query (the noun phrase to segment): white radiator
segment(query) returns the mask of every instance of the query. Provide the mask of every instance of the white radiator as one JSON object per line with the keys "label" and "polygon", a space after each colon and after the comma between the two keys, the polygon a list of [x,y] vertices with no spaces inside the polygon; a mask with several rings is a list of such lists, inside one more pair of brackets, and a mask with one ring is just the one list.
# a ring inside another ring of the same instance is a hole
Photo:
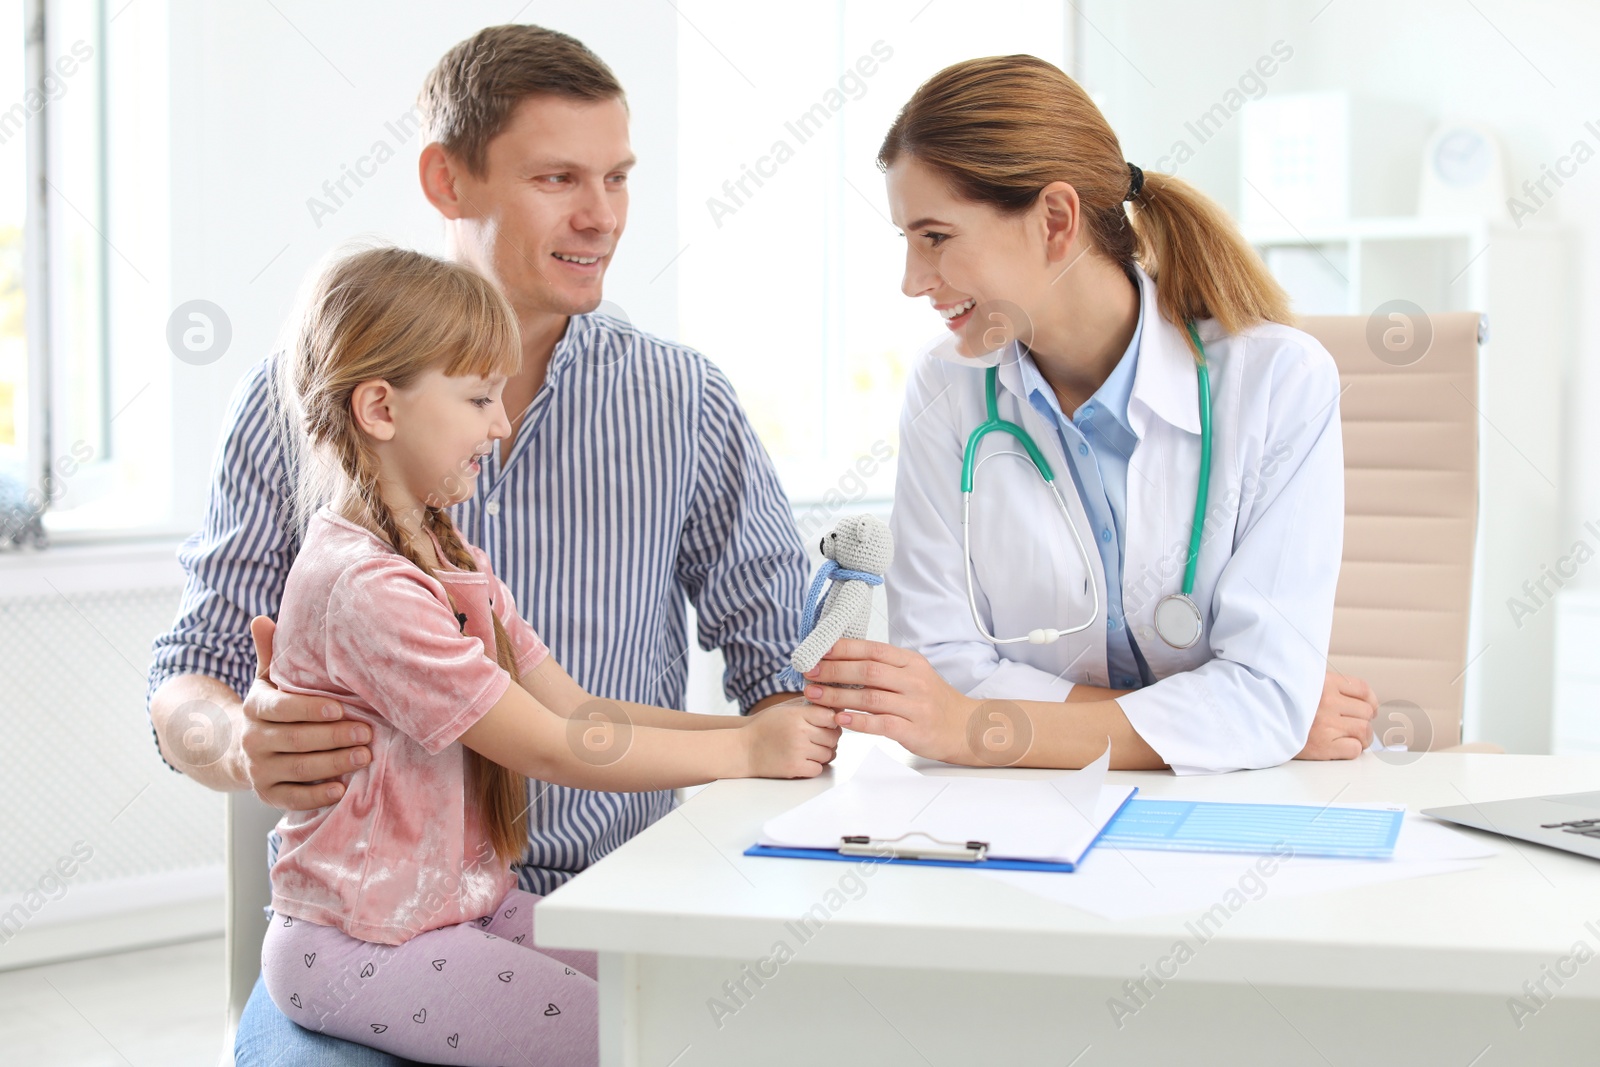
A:
{"label": "white radiator", "polygon": [[165,767],[156,751],[143,703],[152,641],[174,618],[182,585],[173,542],[128,547],[58,547],[44,552],[0,553],[0,719],[5,727],[0,794],[0,969],[221,932],[222,926],[223,798]]}

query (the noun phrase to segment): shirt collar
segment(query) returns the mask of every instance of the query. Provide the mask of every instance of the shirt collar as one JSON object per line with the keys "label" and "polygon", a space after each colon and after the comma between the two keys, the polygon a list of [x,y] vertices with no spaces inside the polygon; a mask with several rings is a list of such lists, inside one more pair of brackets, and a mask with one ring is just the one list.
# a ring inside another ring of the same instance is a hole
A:
{"label": "shirt collar", "polygon": [[[1197,435],[1200,431],[1198,382],[1195,362],[1184,327],[1169,322],[1160,312],[1154,280],[1139,264],[1133,265],[1140,292],[1140,320],[1129,348],[1133,360],[1126,354],[1096,394],[1097,398],[1120,372],[1132,379],[1118,384],[1120,403],[1106,399],[1107,406],[1141,440],[1152,415],[1175,427]],[[1025,403],[1035,385],[1045,386],[1041,377],[1035,382],[1025,377],[1030,372],[1037,377],[1038,372],[1017,341],[1013,341],[999,361],[1000,384]],[[1195,323],[1203,341],[1209,344],[1220,339],[1213,319]],[[1045,387],[1046,392],[1053,402],[1053,391]]]}
{"label": "shirt collar", "polygon": [[1105,411],[1131,433],[1128,411],[1138,361],[1143,330],[1143,294],[1141,290],[1141,314],[1136,323],[1135,331],[1125,352],[1106,379],[1087,402]]}
{"label": "shirt collar", "polygon": [[[1173,323],[1161,314],[1155,282],[1143,268],[1136,264],[1134,268],[1140,285],[1142,305],[1140,358],[1135,369],[1128,409],[1129,425],[1142,439],[1150,414],[1177,428],[1198,436],[1201,429],[1198,409],[1199,393],[1196,361],[1184,325]],[[1221,339],[1213,320],[1203,320],[1195,324],[1203,340],[1210,343]]]}
{"label": "shirt collar", "polygon": [[547,379],[553,376],[574,361],[591,328],[591,321],[588,315],[576,314],[569,317],[568,322],[561,336],[555,344],[546,373]]}
{"label": "shirt collar", "polygon": [[[1128,418],[1128,407],[1137,359],[1141,327],[1138,324],[1128,347],[1105,381],[1077,410],[1069,421],[1077,425],[1079,417],[1091,410],[1095,416],[1102,412],[1108,415],[1128,433],[1132,433]],[[1031,401],[1041,402],[1060,419],[1066,419],[1055,393],[1043,376],[1031,354],[1024,349],[1020,361],[1020,382]]]}

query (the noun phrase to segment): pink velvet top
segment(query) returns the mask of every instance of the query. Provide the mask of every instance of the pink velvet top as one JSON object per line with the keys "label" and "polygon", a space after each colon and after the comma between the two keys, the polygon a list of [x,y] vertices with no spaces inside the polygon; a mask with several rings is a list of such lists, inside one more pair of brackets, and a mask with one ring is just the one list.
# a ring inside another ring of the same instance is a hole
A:
{"label": "pink velvet top", "polygon": [[493,609],[513,642],[518,678],[544,660],[549,650],[517,612],[512,596],[478,547],[468,546],[479,571],[470,573],[443,563],[436,581],[382,540],[324,506],[312,519],[287,581],[278,619],[269,680],[282,691],[330,697],[343,703],[346,717],[371,724],[371,763],[343,777],[346,791],[337,803],[313,811],[287,813],[277,825],[283,844],[271,873],[273,910],[332,927],[367,942],[398,945],[427,930],[486,916],[516,883],[508,864],[495,857],[480,816],[467,795],[466,751],[457,739],[499,700],[513,680],[494,660]]}

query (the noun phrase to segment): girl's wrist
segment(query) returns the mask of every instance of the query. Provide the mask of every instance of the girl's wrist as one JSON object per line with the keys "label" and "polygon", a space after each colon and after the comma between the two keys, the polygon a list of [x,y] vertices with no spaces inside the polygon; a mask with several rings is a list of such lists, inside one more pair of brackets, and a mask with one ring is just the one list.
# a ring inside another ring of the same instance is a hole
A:
{"label": "girl's wrist", "polygon": [[756,731],[741,728],[740,729],[716,731],[714,736],[724,743],[725,755],[721,762],[725,771],[717,776],[728,778],[745,778],[753,776],[754,762],[754,746],[756,742]]}

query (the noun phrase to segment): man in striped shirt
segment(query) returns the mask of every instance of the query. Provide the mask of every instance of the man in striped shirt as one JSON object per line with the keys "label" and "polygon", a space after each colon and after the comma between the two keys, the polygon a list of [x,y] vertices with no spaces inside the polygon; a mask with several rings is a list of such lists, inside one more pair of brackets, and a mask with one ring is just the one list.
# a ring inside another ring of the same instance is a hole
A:
{"label": "man in striped shirt", "polygon": [[[687,674],[686,598],[696,605],[700,645],[723,650],[725,691],[748,714],[791,697],[774,679],[797,643],[808,563],[775,472],[723,373],[702,356],[594,311],[626,220],[630,153],[625,98],[610,69],[575,39],[531,25],[488,28],[450,51],[428,77],[420,97],[427,139],[420,165],[424,193],[444,218],[449,254],[495,280],[517,311],[524,347],[523,369],[504,389],[515,432],[484,458],[475,496],[450,511],[463,536],[484,549],[526,617],[574,678],[597,697],[682,708]],[[365,724],[324,720],[325,701],[282,694],[256,677],[257,653],[270,658],[271,622],[252,618],[275,615],[303,531],[289,527],[286,507],[300,457],[268,393],[276,355],[247,372],[227,413],[203,529],[179,551],[188,578],[177,621],[155,644],[147,700],[157,743],[168,764],[214,789],[250,789],[282,810],[311,810],[339,799],[339,777],[370,761]],[[546,894],[672,809],[673,793],[609,794],[534,783],[541,799],[518,881],[529,892]],[[301,1030],[278,1013],[259,982],[239,1028],[238,1063],[395,1064],[387,1055]],[[184,729],[196,700],[229,717],[234,741],[223,757],[186,748]]]}

